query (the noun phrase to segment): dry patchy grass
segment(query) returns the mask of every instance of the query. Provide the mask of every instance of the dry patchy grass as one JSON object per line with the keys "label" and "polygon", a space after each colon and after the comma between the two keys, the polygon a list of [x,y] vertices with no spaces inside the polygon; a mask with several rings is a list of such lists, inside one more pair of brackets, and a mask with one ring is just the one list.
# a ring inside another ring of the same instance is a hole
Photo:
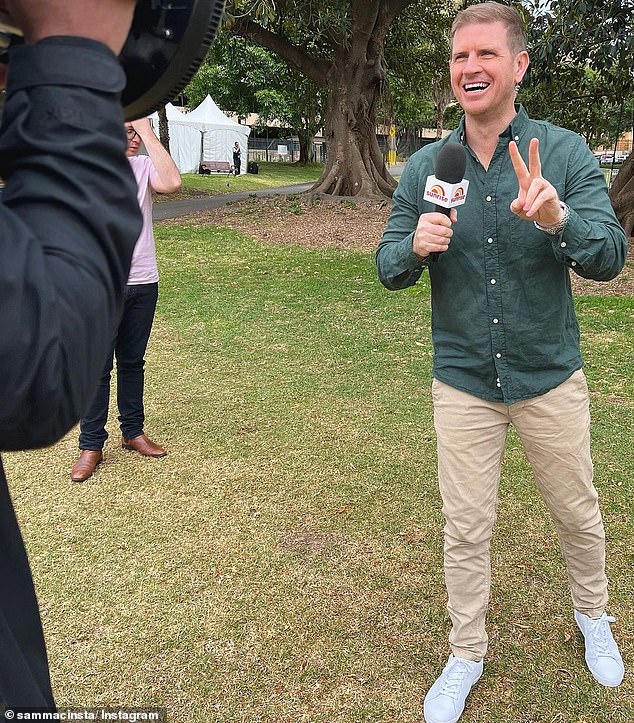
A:
{"label": "dry patchy grass", "polygon": [[[201,211],[187,216],[186,223],[195,227],[203,227],[209,225],[224,226],[244,232],[257,239],[269,243],[290,244],[312,249],[323,248],[334,248],[369,252],[374,251],[386,225],[392,205],[387,202],[357,202],[353,200],[313,198],[308,193],[298,196],[275,196],[264,198],[255,197],[229,204],[225,207],[208,211]],[[612,296],[634,296],[634,238],[630,246],[629,260],[621,274],[611,282],[597,282],[585,279],[571,273],[574,294]],[[178,225],[184,222],[180,218],[165,223]]]}
{"label": "dry patchy grass", "polygon": [[[421,699],[446,659],[448,626],[442,572],[442,520],[436,479],[429,378],[428,304],[413,292],[388,296],[377,286],[370,255],[337,248],[299,248],[295,238],[313,220],[335,245],[368,223],[364,238],[374,246],[380,208],[318,207],[316,216],[269,199],[271,214],[259,216],[260,201],[250,207],[269,243],[206,228],[200,219],[188,219],[188,230],[162,226],[158,235],[163,277],[161,301],[148,355],[146,404],[147,432],[170,451],[164,460],[147,460],[118,447],[116,411],[112,409],[104,464],[88,483],[74,486],[68,478],[76,452],[76,430],[49,450],[7,455],[5,462],[32,562],[50,654],[54,685],[59,705],[165,705],[173,723],[421,723]],[[631,675],[617,691],[594,684],[583,664],[583,645],[573,623],[565,573],[552,525],[537,494],[517,438],[511,435],[505,462],[498,523],[492,549],[494,581],[489,619],[491,645],[485,676],[475,689],[461,723],[626,723],[634,718],[634,689]],[[630,444],[634,406],[622,377],[628,372],[626,325],[614,298],[581,310],[600,324],[598,348],[589,351],[594,397],[597,481],[608,531],[608,569],[618,637],[629,669],[634,662]]]}

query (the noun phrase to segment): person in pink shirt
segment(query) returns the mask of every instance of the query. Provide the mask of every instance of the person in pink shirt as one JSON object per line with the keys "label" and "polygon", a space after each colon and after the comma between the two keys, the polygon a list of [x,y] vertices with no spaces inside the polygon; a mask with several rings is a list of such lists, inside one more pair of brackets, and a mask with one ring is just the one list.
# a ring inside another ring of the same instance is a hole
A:
{"label": "person in pink shirt", "polygon": [[[144,358],[153,322],[158,296],[158,276],[152,220],[152,193],[174,193],[181,188],[181,178],[177,167],[152,130],[149,119],[145,118],[126,124],[128,143],[127,155],[137,182],[137,195],[143,218],[143,228],[135,246],[126,288],[123,314],[93,402],[80,422],[79,448],[80,454],[72,469],[71,478],[73,482],[83,482],[91,476],[103,459],[103,448],[108,435],[105,429],[108,415],[111,373],[115,356],[117,363],[117,401],[123,448],[148,457],[160,458],[168,454],[165,449],[148,438],[144,431]],[[148,155],[138,155],[142,143]]]}

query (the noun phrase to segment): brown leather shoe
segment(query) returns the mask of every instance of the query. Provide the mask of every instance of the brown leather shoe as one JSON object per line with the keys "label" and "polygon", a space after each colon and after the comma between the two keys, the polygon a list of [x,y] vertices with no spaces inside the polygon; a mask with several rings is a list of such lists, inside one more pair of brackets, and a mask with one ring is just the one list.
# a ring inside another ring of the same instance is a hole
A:
{"label": "brown leather shoe", "polygon": [[80,450],[80,456],[72,468],[71,475],[72,482],[84,482],[94,474],[98,465],[103,461],[103,454],[101,450]]}
{"label": "brown leather shoe", "polygon": [[148,438],[144,433],[131,439],[122,438],[122,448],[128,450],[135,451],[143,456],[155,458],[160,458],[167,455],[167,451]]}

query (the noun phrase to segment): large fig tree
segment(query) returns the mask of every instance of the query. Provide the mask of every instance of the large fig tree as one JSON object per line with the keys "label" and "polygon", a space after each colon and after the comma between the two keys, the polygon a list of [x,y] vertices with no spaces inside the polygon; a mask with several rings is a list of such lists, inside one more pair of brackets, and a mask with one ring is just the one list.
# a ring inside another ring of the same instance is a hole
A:
{"label": "large fig tree", "polygon": [[335,195],[371,197],[391,195],[396,183],[387,170],[376,136],[377,107],[387,78],[384,51],[386,36],[391,25],[397,17],[413,0],[274,0],[228,0],[227,10],[232,31],[273,51],[291,67],[299,71],[328,92],[324,130],[328,153],[326,167],[314,191]]}

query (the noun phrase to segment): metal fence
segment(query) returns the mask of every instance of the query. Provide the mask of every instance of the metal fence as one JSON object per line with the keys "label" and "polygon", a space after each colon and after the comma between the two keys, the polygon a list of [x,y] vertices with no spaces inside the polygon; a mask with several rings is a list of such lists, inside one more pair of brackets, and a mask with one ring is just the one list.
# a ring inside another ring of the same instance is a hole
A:
{"label": "metal fence", "polygon": [[[258,137],[253,134],[249,137],[248,146],[248,160],[259,162],[294,162],[299,160],[300,154],[300,147],[299,142],[296,138],[288,137]],[[312,144],[311,160],[322,163],[326,162],[326,149],[324,141],[315,140]]]}

